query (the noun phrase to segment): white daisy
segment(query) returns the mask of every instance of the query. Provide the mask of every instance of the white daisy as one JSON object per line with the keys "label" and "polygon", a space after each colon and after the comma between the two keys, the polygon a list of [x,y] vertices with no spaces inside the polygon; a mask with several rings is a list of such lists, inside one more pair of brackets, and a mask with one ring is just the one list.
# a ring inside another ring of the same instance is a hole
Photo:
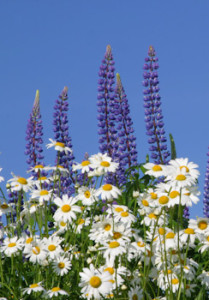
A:
{"label": "white daisy", "polygon": [[77,212],[81,212],[81,208],[74,204],[78,201],[76,198],[70,197],[69,199],[68,195],[63,195],[61,200],[59,197],[58,197],[54,199],[54,203],[58,206],[58,208],[55,213],[54,216],[55,221],[59,222],[60,221],[66,222],[69,221],[69,223],[70,223],[77,218],[76,214]]}
{"label": "white daisy", "polygon": [[76,199],[81,200],[83,204],[83,205],[90,206],[97,201],[98,201],[98,197],[96,195],[96,190],[92,188],[84,187],[82,187],[78,189],[78,196],[77,194]]}
{"label": "white daisy", "polygon": [[59,237],[55,235],[53,235],[48,238],[44,238],[43,241],[44,245],[45,243],[45,248],[50,259],[55,259],[53,258],[57,257],[62,254],[63,251],[60,245],[63,240]]}
{"label": "white daisy", "polygon": [[35,264],[37,263],[41,264],[46,258],[47,257],[47,253],[45,245],[41,239],[40,241],[36,241],[33,243],[27,244],[24,249],[24,253],[27,259],[28,257],[29,259],[29,261]]}
{"label": "white daisy", "polygon": [[91,160],[91,165],[93,169],[97,169],[99,173],[100,172],[103,173],[103,174],[108,172],[112,172],[114,173],[117,169],[119,165],[118,163],[114,162],[113,162],[111,157],[109,157],[107,153],[103,154],[99,153],[96,155],[94,155],[89,158],[90,162]]}
{"label": "white daisy", "polygon": [[33,190],[31,194],[31,198],[36,198],[38,199],[40,204],[43,204],[45,200],[46,202],[50,200],[52,196],[52,192],[53,192],[52,190],[40,189],[35,189],[37,190]]}
{"label": "white daisy", "polygon": [[57,275],[62,276],[68,273],[68,272],[71,268],[72,265],[69,259],[65,257],[61,256],[57,257],[53,260],[52,265],[53,269]]}
{"label": "white daisy", "polygon": [[91,162],[89,160],[85,160],[83,161],[79,164],[78,162],[75,166],[75,163],[72,167],[73,172],[74,171],[81,170],[81,174],[82,173],[88,172],[87,173],[92,169]]}
{"label": "white daisy", "polygon": [[110,184],[106,184],[102,186],[97,190],[96,195],[99,196],[101,195],[101,199],[104,200],[112,200],[113,198],[117,198],[120,194],[121,196],[121,191],[116,187]]}
{"label": "white daisy", "polygon": [[60,288],[61,287],[53,287],[53,288],[46,292],[46,296],[50,297],[48,298],[59,297],[61,295],[68,295],[68,293]]}
{"label": "white daisy", "polygon": [[151,175],[149,176],[153,176],[157,178],[158,177],[164,176],[166,174],[165,170],[166,170],[164,165],[157,164],[151,163],[146,163],[146,164],[142,166],[147,170],[145,173],[146,174]]}
{"label": "white daisy", "polygon": [[98,271],[100,270],[95,269],[93,265],[91,264],[89,268],[84,268],[82,272],[80,272],[81,281],[79,285],[82,289],[81,291],[84,297],[88,299],[89,300],[93,298],[95,299],[99,299],[111,293],[113,284],[112,285],[111,279],[112,281],[112,275],[108,272],[104,272],[102,273]]}
{"label": "white daisy", "polygon": [[22,239],[18,239],[18,237],[15,237],[9,238],[8,237],[4,239],[3,244],[1,247],[1,252],[3,252],[6,256],[11,257],[13,255],[15,256],[19,254],[19,250],[22,250],[23,246],[23,242]]}
{"label": "white daisy", "polygon": [[13,177],[13,178],[9,180],[8,179],[8,183],[10,183],[12,193],[14,191],[18,191],[23,190],[24,192],[28,192],[31,188],[33,182],[32,181],[32,177],[26,179],[26,178],[18,176],[16,176],[13,174],[12,173]]}
{"label": "white daisy", "polygon": [[49,139],[51,143],[50,143],[46,145],[47,149],[51,148],[52,147],[56,148],[54,149],[61,152],[65,152],[65,154],[68,154],[68,152],[72,153],[72,150],[63,143],[64,142],[55,141],[51,139]]}
{"label": "white daisy", "polygon": [[33,292],[43,292],[46,290],[41,286],[41,282],[37,282],[39,283],[34,283],[30,285],[29,286],[28,288],[24,288],[23,290],[23,294],[27,294],[29,295]]}

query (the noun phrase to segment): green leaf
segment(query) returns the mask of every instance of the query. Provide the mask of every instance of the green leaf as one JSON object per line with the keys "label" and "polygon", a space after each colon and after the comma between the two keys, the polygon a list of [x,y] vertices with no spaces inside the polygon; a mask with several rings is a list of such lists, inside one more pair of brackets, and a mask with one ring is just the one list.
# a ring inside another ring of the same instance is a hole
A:
{"label": "green leaf", "polygon": [[176,148],[174,140],[172,134],[169,134],[171,149],[171,159],[175,159],[177,156],[176,152]]}

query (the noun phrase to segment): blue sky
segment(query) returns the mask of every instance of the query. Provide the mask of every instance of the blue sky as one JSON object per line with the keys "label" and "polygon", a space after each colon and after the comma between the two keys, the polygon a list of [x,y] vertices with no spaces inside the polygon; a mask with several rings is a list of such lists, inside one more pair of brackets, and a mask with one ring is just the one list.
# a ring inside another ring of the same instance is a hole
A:
{"label": "blue sky", "polygon": [[[53,107],[55,100],[65,85],[69,87],[69,122],[74,151],[77,161],[81,160],[85,152],[93,154],[98,152],[97,118],[97,90],[98,70],[108,44],[112,46],[116,69],[120,73],[123,84],[128,97],[136,135],[139,162],[143,162],[148,151],[147,137],[145,131],[142,85],[142,68],[149,46],[153,45],[159,58],[160,70],[159,68],[160,89],[166,134],[172,133],[176,143],[178,157],[186,157],[199,165],[201,174],[200,179],[200,188],[203,192],[203,187],[209,142],[208,125],[209,97],[208,89],[209,77],[209,62],[208,58],[209,48],[209,4],[207,0],[197,1],[191,0],[177,1],[158,0],[142,1],[108,0],[104,1],[94,0],[84,1],[24,0],[16,1],[0,1],[0,94],[1,98],[0,121],[0,165],[3,169],[2,174],[8,181],[11,171],[18,175],[25,176],[26,165],[24,152],[25,146],[25,134],[27,122],[34,100],[36,89],[40,90],[41,111],[44,129],[44,144],[48,143],[48,138],[53,138],[52,123]],[[202,215],[202,196],[200,203],[191,209],[191,216]],[[45,150],[46,163],[53,163],[55,154],[52,150]]]}

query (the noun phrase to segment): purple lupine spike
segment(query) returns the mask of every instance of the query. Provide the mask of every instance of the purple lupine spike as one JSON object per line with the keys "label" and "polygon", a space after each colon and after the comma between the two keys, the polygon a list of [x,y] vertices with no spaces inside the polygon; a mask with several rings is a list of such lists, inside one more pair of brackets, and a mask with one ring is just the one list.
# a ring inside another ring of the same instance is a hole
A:
{"label": "purple lupine spike", "polygon": [[169,162],[170,153],[167,148],[164,126],[160,97],[159,92],[159,85],[158,74],[157,70],[159,67],[158,63],[158,59],[156,56],[154,48],[150,45],[147,58],[145,58],[144,71],[143,75],[144,79],[143,84],[146,88],[143,92],[144,96],[145,118],[147,134],[149,136],[148,143],[151,144],[149,148],[151,152],[151,158],[153,158],[155,163],[160,164],[165,164]]}
{"label": "purple lupine spike", "polygon": [[[41,116],[40,111],[39,90],[37,90],[33,107],[30,117],[28,121],[26,133],[26,142],[27,140],[25,153],[28,157],[27,162],[30,168],[40,164],[44,164],[42,162],[44,157],[43,154],[43,149],[41,145],[43,144],[42,135],[43,137],[43,129]],[[35,176],[35,172],[33,172],[34,177]]]}
{"label": "purple lupine spike", "polygon": [[183,213],[183,217],[187,219],[189,219],[190,214],[189,211],[189,207],[187,206],[185,206]]}
{"label": "purple lupine spike", "polygon": [[113,153],[116,152],[117,146],[117,141],[115,124],[114,103],[114,87],[113,89],[114,81],[114,64],[112,52],[110,44],[109,46],[108,44],[104,58],[100,67],[99,76],[100,78],[98,82],[99,86],[98,87],[98,94],[97,98],[98,100],[97,104],[98,108],[98,125],[99,129],[98,132],[100,136],[99,141],[100,146],[99,146],[101,153],[108,153],[109,157],[113,157]]}
{"label": "purple lupine spike", "polygon": [[115,117],[117,124],[118,143],[119,145],[115,160],[119,162],[119,169],[117,173],[117,178],[120,184],[124,183],[125,178],[124,176],[126,168],[133,166],[137,164],[136,137],[132,134],[134,133],[133,124],[132,120],[130,116],[130,110],[126,94],[121,81],[119,74],[117,72],[116,77],[116,85],[114,98],[115,110]]}
{"label": "purple lupine spike", "polygon": [[[69,105],[67,101],[68,99],[68,88],[65,86],[63,90],[59,96],[59,99],[57,99],[54,108],[55,112],[54,113],[54,118],[53,122],[54,128],[53,128],[55,139],[58,143],[59,142],[66,144],[64,145],[72,149],[72,143],[71,138],[69,135],[69,131],[68,118],[67,114]],[[69,172],[69,176],[61,176],[61,192],[66,194],[66,192],[69,196],[74,193],[74,189],[73,184],[74,180],[72,176],[72,166],[74,158],[74,157],[73,153],[69,152],[67,154],[64,152],[60,152],[57,156],[56,160],[56,164],[60,165],[67,169]]]}
{"label": "purple lupine spike", "polygon": [[[203,208],[203,212],[205,217],[209,218],[209,158],[207,161],[206,173],[205,174],[204,192],[204,197],[203,201],[204,205]],[[209,152],[208,151],[207,156],[209,156]]]}

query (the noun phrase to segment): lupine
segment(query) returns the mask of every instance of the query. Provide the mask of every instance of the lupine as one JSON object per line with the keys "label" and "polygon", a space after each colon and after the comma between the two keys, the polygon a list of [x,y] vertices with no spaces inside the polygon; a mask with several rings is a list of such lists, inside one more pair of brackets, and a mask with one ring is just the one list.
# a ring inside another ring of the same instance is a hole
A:
{"label": "lupine", "polygon": [[118,148],[116,161],[120,162],[119,163],[119,169],[117,173],[117,176],[120,184],[125,180],[124,174],[126,169],[137,164],[136,137],[133,135],[134,131],[133,126],[133,122],[130,115],[130,110],[126,94],[121,81],[119,74],[117,72],[116,77],[116,84],[114,101],[115,111],[115,117],[117,124],[117,130],[119,147]]}
{"label": "lupine", "polygon": [[112,46],[108,45],[106,51],[104,58],[100,67],[99,76],[100,78],[98,82],[99,86],[98,87],[98,97],[97,95],[98,103],[97,101],[98,109],[98,125],[99,129],[98,132],[100,136],[99,141],[100,146],[99,146],[101,153],[108,153],[110,157],[113,157],[117,149],[117,140],[115,124],[114,101],[114,69],[114,63],[111,47]]}
{"label": "lupine", "polygon": [[[56,100],[56,103],[54,107],[55,112],[54,113],[54,118],[53,122],[54,128],[53,127],[54,132],[55,140],[60,143],[62,143],[66,146],[72,149],[72,143],[71,138],[69,134],[68,115],[67,117],[69,103],[67,102],[68,98],[68,89],[69,88],[65,87],[64,88],[60,95],[59,94],[59,99]],[[67,169],[69,172],[69,176],[62,176],[61,181],[62,189],[62,193],[66,193],[70,196],[74,191],[74,187],[73,189],[72,184],[74,180],[72,176],[72,166],[74,158],[74,157],[73,153],[69,152],[67,154],[64,152],[58,152],[56,160],[56,164],[60,165]]]}
{"label": "lupine", "polygon": [[[43,158],[44,158],[43,153],[43,149],[41,145],[43,144],[42,135],[43,137],[43,129],[41,116],[40,112],[39,91],[37,89],[34,103],[33,108],[28,121],[26,133],[26,141],[27,141],[25,153],[28,157],[27,162],[30,168],[40,164],[42,164]],[[35,176],[35,172],[33,172],[34,177]]]}
{"label": "lupine", "polygon": [[155,160],[153,161],[158,164],[166,164],[169,160],[170,153],[167,149],[167,143],[166,145],[167,140],[165,134],[163,118],[161,106],[161,98],[159,94],[159,85],[158,74],[157,70],[159,67],[158,63],[158,59],[156,56],[154,48],[150,45],[148,53],[148,57],[145,58],[144,71],[143,75],[144,79],[143,84],[146,88],[143,92],[144,96],[145,118],[147,134],[149,137],[148,142],[150,145],[149,149],[151,152],[151,158]]}
{"label": "lupine", "polygon": [[[204,191],[204,195],[203,204],[204,202],[203,212],[205,217],[209,218],[209,160],[208,158],[207,163],[206,171],[205,176]],[[208,151],[207,156],[209,156],[209,152]]]}

